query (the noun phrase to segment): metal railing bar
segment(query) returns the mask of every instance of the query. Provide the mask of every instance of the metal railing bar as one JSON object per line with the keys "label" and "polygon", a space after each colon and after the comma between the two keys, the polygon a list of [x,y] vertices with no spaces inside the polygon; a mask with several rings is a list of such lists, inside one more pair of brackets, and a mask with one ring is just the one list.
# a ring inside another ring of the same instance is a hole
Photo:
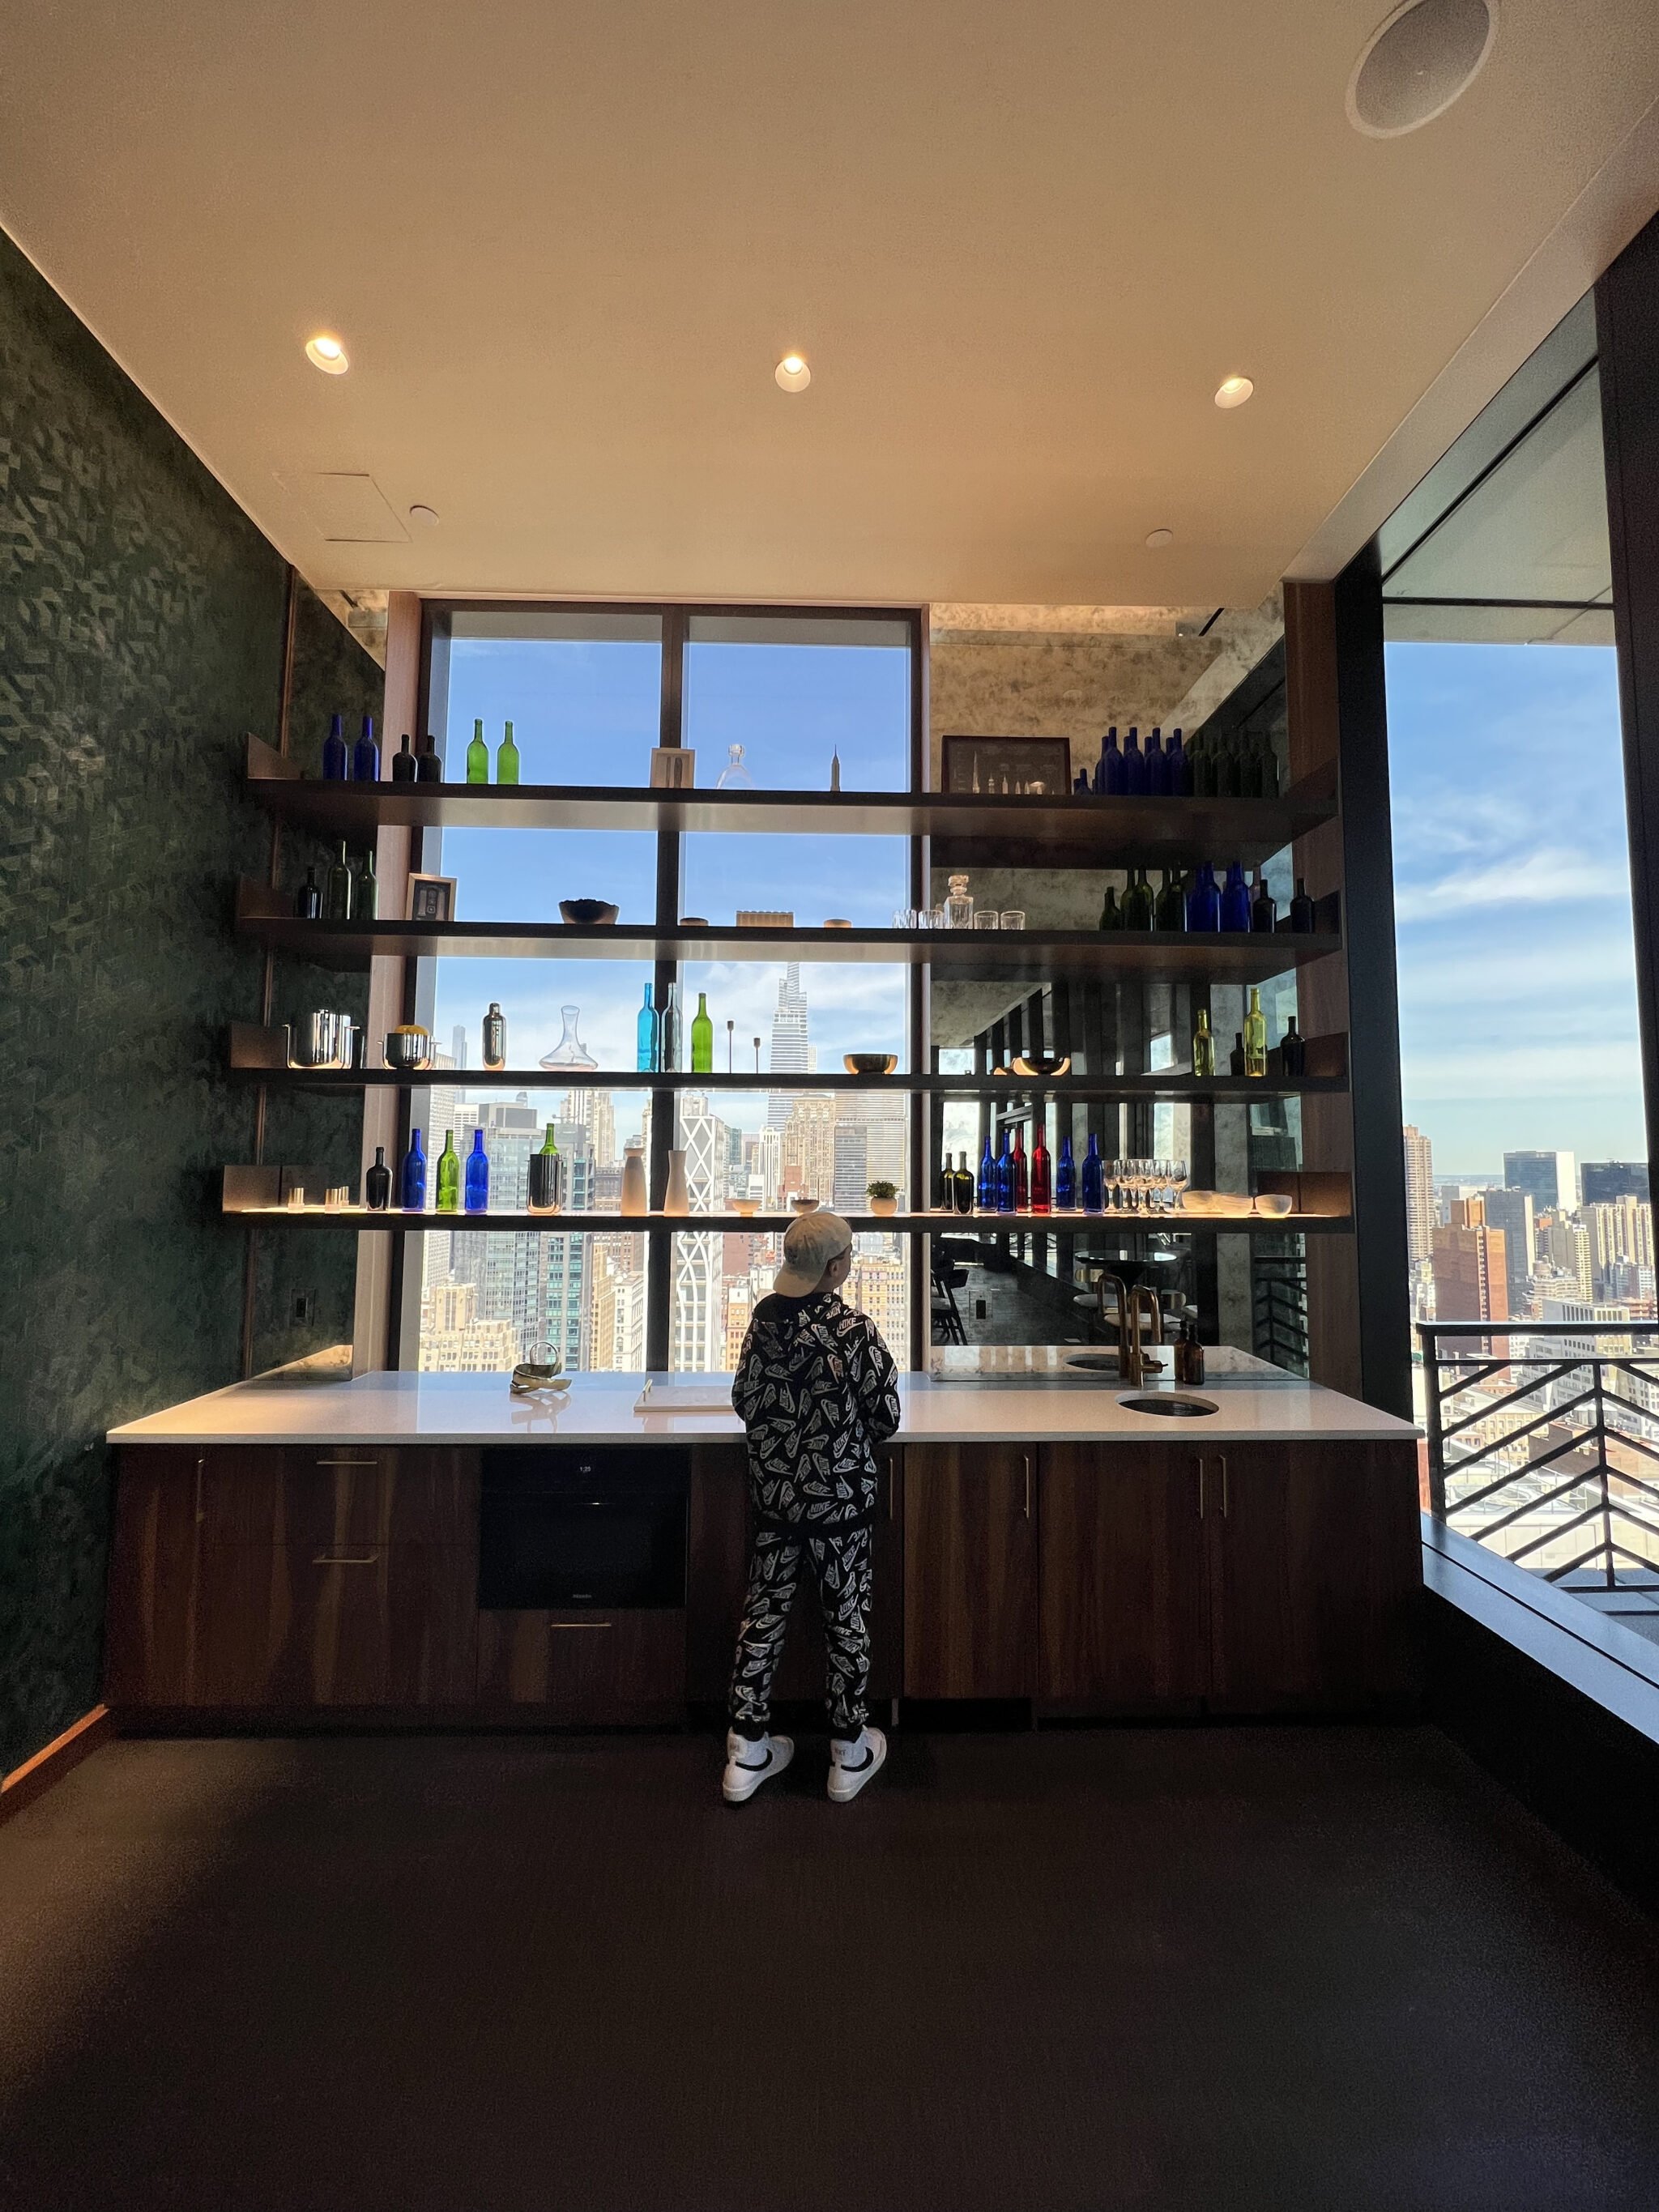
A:
{"label": "metal railing bar", "polygon": [[[1564,1378],[1586,1370],[1594,1370],[1595,1361],[1552,1362],[1535,1377],[1518,1383],[1496,1398],[1483,1401],[1489,1410],[1495,1410],[1534,1394]],[[1466,1380],[1461,1380],[1439,1394],[1443,1407],[1476,1391],[1482,1382],[1508,1368],[1513,1363],[1496,1363]],[[1586,1390],[1593,1392],[1594,1385],[1587,1382]]]}
{"label": "metal railing bar", "polygon": [[[1534,1419],[1508,1431],[1505,1436],[1466,1456],[1476,1459],[1531,1434],[1559,1419],[1563,1414],[1593,1401],[1595,1395],[1593,1390],[1585,1390],[1563,1406],[1548,1407]],[[1442,1431],[1443,1442],[1453,1438],[1479,1421],[1501,1411],[1514,1400],[1504,1400],[1491,1407],[1486,1414],[1469,1415]]]}
{"label": "metal railing bar", "polygon": [[[1528,1516],[1584,1487],[1583,1482],[1576,1480],[1563,1485],[1546,1496],[1531,1500],[1483,1524],[1478,1530],[1463,1530],[1459,1532],[1471,1535],[1476,1541],[1485,1542],[1488,1537],[1525,1519]],[[1577,1516],[1567,1519],[1534,1540],[1539,1543],[1547,1542],[1568,1532],[1587,1516],[1600,1514],[1603,1509],[1600,1499]],[[1451,1525],[1451,1512],[1448,1512],[1448,1525]],[[1522,1549],[1534,1548],[1530,1544]]]}

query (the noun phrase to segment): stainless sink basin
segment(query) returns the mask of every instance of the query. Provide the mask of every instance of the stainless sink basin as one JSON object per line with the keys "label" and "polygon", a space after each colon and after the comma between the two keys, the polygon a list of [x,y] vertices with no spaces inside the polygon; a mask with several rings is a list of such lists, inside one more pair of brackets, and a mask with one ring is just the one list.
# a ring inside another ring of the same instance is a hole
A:
{"label": "stainless sink basin", "polygon": [[1215,1413],[1218,1409],[1212,1401],[1201,1398],[1159,1393],[1150,1395],[1126,1396],[1118,1400],[1120,1407],[1133,1413],[1177,1418],[1197,1418]]}

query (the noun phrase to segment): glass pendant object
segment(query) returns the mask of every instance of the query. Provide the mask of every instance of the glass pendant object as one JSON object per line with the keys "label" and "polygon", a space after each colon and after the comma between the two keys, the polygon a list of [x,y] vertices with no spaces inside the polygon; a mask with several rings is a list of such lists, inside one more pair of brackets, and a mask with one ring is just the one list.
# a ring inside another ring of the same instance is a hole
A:
{"label": "glass pendant object", "polygon": [[581,1042],[579,1033],[580,1006],[574,1004],[561,1006],[562,1031],[558,1043],[552,1051],[542,1058],[540,1066],[548,1068],[594,1069],[599,1064]]}

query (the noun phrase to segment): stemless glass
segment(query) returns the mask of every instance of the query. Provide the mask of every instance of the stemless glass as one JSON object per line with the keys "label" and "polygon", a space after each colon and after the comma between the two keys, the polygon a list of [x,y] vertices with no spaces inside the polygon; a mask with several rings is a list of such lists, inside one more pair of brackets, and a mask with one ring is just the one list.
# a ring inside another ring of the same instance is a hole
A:
{"label": "stemless glass", "polygon": [[1024,929],[1026,920],[1025,910],[1006,909],[1000,913],[1000,928],[1005,931]]}
{"label": "stemless glass", "polygon": [[975,908],[973,918],[973,929],[980,931],[996,931],[1000,926],[1000,915],[998,910],[988,908]]}

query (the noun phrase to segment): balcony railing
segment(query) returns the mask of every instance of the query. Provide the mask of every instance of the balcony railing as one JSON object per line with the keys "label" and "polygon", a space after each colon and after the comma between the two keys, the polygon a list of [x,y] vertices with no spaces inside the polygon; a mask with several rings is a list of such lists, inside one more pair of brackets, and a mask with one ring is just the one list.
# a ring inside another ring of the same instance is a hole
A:
{"label": "balcony railing", "polygon": [[1418,1324],[1425,1385],[1431,1507],[1444,1524],[1603,1609],[1644,1613],[1659,1603],[1659,1322],[1540,1322],[1518,1321],[1504,1328],[1462,1321]]}

